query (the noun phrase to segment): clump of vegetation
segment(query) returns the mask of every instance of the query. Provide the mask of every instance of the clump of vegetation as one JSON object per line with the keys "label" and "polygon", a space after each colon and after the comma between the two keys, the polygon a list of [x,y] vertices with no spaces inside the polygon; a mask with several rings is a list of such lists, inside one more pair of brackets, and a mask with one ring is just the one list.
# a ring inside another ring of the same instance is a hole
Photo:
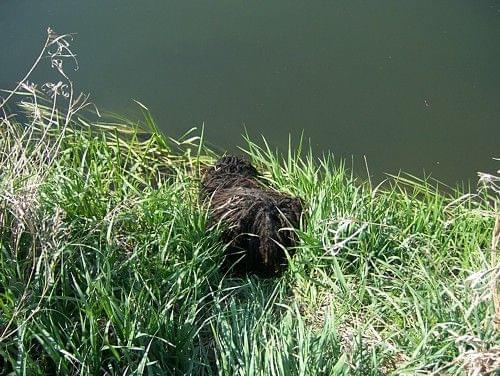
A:
{"label": "clump of vegetation", "polygon": [[496,254],[500,237],[498,177],[483,174],[478,193],[441,192],[430,182],[407,176],[394,177],[377,187],[356,180],[341,161],[329,156],[317,159],[299,145],[283,156],[246,138],[245,153],[272,187],[304,199],[308,226],[297,231],[298,245],[286,271],[280,278],[230,277],[219,270],[225,250],[216,231],[206,233],[207,209],[199,200],[200,169],[214,161],[215,154],[203,144],[203,136],[169,139],[159,133],[149,112],[141,105],[145,118],[141,127],[121,121],[88,120],[81,109],[88,107],[87,97],[73,95],[73,87],[63,69],[69,48],[68,37],[50,34],[43,52],[62,76],[60,83],[45,86],[50,95],[41,96],[36,86],[23,81],[10,98],[20,103],[7,111],[4,100],[0,131],[0,374],[85,374],[315,375],[454,374],[489,374],[499,367],[499,331],[498,280],[500,272]]}

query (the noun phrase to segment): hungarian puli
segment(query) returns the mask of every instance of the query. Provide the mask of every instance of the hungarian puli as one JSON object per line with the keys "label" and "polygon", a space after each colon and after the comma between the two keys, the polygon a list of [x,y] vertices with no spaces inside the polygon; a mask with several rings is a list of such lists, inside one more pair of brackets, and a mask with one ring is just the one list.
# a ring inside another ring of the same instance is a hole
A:
{"label": "hungarian puli", "polygon": [[223,268],[235,274],[244,274],[253,273],[265,277],[277,276],[286,268],[287,262],[286,252],[292,254],[298,240],[295,230],[298,228],[303,211],[301,200],[268,188],[264,185],[264,181],[254,166],[246,158],[228,155],[218,160],[214,166],[205,169],[202,175],[201,188],[201,197],[209,205],[209,228],[222,225],[221,240],[228,245]]}

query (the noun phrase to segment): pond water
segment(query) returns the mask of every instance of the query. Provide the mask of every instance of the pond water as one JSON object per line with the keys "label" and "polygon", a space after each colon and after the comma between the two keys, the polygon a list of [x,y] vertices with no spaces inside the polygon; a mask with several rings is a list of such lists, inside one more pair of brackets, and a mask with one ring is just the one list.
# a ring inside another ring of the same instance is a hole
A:
{"label": "pond water", "polygon": [[366,155],[370,172],[377,178],[402,170],[422,176],[424,172],[451,184],[461,181],[476,181],[476,171],[494,170],[499,165],[490,158],[500,155],[500,1],[444,0],[413,1],[391,0],[290,1],[274,0],[265,2],[229,0],[217,1],[85,0],[1,1],[0,8],[0,27],[2,51],[0,55],[0,88],[10,88],[22,77],[38,54],[48,25],[60,33],[77,32],[74,46],[81,68],[71,75],[79,89],[90,93],[100,109],[137,116],[132,99],[139,100],[150,108],[161,129],[171,136],[178,136],[191,127],[205,125],[208,140],[223,150],[233,150],[243,143],[244,126],[252,136],[264,135],[273,147],[286,148],[289,133],[296,141],[302,130],[318,155],[327,150],[360,163]]}

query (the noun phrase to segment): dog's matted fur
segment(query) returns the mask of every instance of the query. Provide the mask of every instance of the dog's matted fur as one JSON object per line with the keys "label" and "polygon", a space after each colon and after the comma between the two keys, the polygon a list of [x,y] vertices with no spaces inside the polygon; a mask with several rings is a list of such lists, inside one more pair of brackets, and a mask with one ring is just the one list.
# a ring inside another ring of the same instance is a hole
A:
{"label": "dog's matted fur", "polygon": [[300,199],[291,197],[265,187],[257,170],[245,158],[234,156],[225,156],[218,160],[214,166],[206,169],[203,174],[201,195],[203,199],[209,201],[209,226],[223,224],[222,239],[228,246],[224,267],[239,274],[252,272],[263,276],[272,276],[282,271],[287,262],[285,250],[296,245],[297,239],[294,229],[298,228],[302,211],[302,204]]}

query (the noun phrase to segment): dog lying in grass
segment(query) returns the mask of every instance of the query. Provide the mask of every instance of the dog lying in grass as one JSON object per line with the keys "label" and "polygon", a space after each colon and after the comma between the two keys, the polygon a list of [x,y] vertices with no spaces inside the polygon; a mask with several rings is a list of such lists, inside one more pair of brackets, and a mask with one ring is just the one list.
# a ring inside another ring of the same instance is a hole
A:
{"label": "dog lying in grass", "polygon": [[303,209],[301,200],[278,192],[265,187],[261,177],[256,169],[245,158],[234,156],[225,156],[218,160],[214,166],[206,169],[202,175],[201,197],[209,203],[209,224],[211,228],[220,224],[223,226],[221,240],[228,245],[225,261],[223,267],[237,274],[254,273],[263,276],[273,276],[278,274],[286,268],[287,259],[285,249],[290,252],[292,247],[296,245],[297,239],[294,229],[298,228]]}

